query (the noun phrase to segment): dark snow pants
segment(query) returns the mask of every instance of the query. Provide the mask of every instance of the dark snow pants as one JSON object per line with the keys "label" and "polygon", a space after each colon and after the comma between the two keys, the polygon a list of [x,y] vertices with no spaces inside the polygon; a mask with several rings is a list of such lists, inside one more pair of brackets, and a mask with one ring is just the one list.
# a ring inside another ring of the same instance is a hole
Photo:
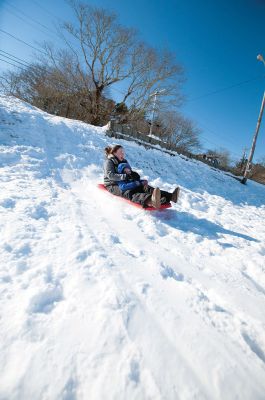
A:
{"label": "dark snow pants", "polygon": [[[107,186],[107,190],[111,193],[128,199],[135,203],[142,205],[144,207],[148,206],[147,205],[148,200],[150,199],[153,192],[154,188],[148,185],[147,187],[140,186],[134,189],[123,192],[123,193],[117,185]],[[169,203],[171,201],[172,195],[171,193],[161,190],[161,204]]]}

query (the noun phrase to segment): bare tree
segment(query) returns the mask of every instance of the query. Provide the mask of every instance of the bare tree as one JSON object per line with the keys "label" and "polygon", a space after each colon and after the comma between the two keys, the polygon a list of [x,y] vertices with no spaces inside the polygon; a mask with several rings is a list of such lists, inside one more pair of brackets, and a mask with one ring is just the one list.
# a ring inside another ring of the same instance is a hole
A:
{"label": "bare tree", "polygon": [[265,184],[265,157],[264,157],[260,159],[259,159],[257,163],[252,165],[251,168],[250,175],[250,179],[252,179],[260,183]]}
{"label": "bare tree", "polygon": [[[76,0],[69,1],[74,13],[75,22],[65,22],[58,29],[58,34],[66,46],[62,49],[57,49],[53,44],[46,42],[42,44],[44,55],[38,56],[38,64],[32,64],[25,72],[11,74],[8,78],[11,92],[16,95],[29,101],[40,107],[65,116],[74,116],[74,109],[77,114],[74,118],[82,118],[86,121],[96,125],[105,123],[115,105],[111,100],[107,100],[113,90],[117,90],[117,84],[122,82],[122,102],[126,105],[127,112],[126,121],[143,120],[148,115],[153,99],[150,95],[155,91],[163,89],[163,94],[159,98],[157,105],[160,110],[179,106],[182,100],[180,93],[180,86],[183,81],[183,70],[175,59],[175,55],[164,49],[159,51],[139,41],[135,30],[124,27],[119,24],[116,15],[100,8],[94,7],[81,3]],[[8,83],[4,82],[6,88]]]}
{"label": "bare tree", "polygon": [[[61,27],[59,32],[67,47],[69,52],[75,60],[77,70],[79,71],[79,77],[85,88],[90,99],[92,107],[92,123],[97,124],[100,122],[100,104],[104,91],[112,85],[127,78],[129,73],[127,69],[128,61],[128,56],[133,46],[135,38],[135,32],[131,29],[125,28],[118,24],[116,15],[108,12],[102,9],[79,3],[73,0],[70,3],[74,11],[77,22],[75,25],[69,22],[65,22]],[[60,60],[61,56],[59,52],[56,53],[50,45],[46,43],[45,46],[46,53],[50,61],[56,66],[58,66],[57,59]]]}
{"label": "bare tree", "polygon": [[[179,106],[182,99],[179,88],[183,80],[183,68],[176,63],[174,54],[166,50],[158,51],[138,41],[135,30],[123,27],[118,23],[116,15],[103,9],[94,7],[71,0],[70,4],[73,8],[76,19],[76,24],[66,22],[57,30],[68,50],[68,54],[72,56],[76,64],[76,68],[79,72],[79,79],[83,84],[92,105],[94,117],[92,123],[97,124],[100,119],[100,108],[101,98],[107,87],[115,90],[115,84],[123,81],[123,98],[121,102],[126,103],[132,119],[144,110],[148,113],[152,100],[149,95],[154,91],[163,87],[164,104]],[[47,61],[57,68],[65,54],[61,51],[57,51],[47,42],[43,46],[47,56]],[[89,82],[86,77],[90,77]]]}
{"label": "bare tree", "polygon": [[[78,119],[90,123],[93,118],[93,114],[92,105],[86,91],[80,81],[78,71],[75,71],[70,59],[64,58],[64,62],[60,68],[42,64],[32,64],[23,71],[9,71],[4,74],[4,85],[0,83],[4,93],[13,95],[38,107],[50,113],[70,118]],[[101,119],[101,124],[106,124],[109,120],[109,116],[115,105],[114,101],[102,96],[100,105]],[[89,77],[86,78],[89,82]]]}
{"label": "bare tree", "polygon": [[226,169],[230,167],[231,161],[231,156],[230,152],[227,149],[221,148],[220,149],[208,150],[206,154],[209,156],[214,157],[217,159],[218,163],[221,167]]}
{"label": "bare tree", "polygon": [[199,138],[200,133],[199,129],[195,126],[193,122],[187,118],[184,118],[181,114],[174,111],[170,111],[168,112],[160,112],[156,121],[157,129],[157,136],[160,136],[163,141],[169,144],[174,148],[176,148],[181,152],[193,152],[199,149],[201,146]]}
{"label": "bare tree", "polygon": [[157,109],[172,107],[177,107],[181,104],[183,97],[180,93],[180,87],[183,82],[183,70],[181,66],[175,62],[175,55],[165,49],[159,51],[150,47],[143,43],[138,43],[133,49],[130,60],[129,71],[129,76],[126,80],[127,88],[123,99],[123,103],[127,101],[130,106],[130,111],[137,114],[137,110],[142,110],[149,111],[153,100],[150,96],[153,92],[163,90],[163,94],[159,98],[164,100],[157,103]]}

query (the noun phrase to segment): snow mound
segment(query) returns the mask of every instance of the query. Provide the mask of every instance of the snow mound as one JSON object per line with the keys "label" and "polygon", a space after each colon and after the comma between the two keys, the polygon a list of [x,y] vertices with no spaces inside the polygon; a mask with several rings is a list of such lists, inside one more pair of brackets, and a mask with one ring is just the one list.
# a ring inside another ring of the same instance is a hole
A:
{"label": "snow mound", "polygon": [[51,115],[11,97],[0,96],[0,226],[1,232],[0,255],[0,398],[12,400],[31,399],[67,400],[144,399],[264,399],[265,387],[265,225],[265,187],[253,182],[242,185],[234,179],[201,163],[178,156],[172,157],[157,150],[147,150],[131,142],[119,141],[125,148],[128,160],[137,171],[153,185],[172,192],[177,184],[181,189],[180,201],[170,209],[152,214],[133,207],[97,189],[97,183],[102,181],[103,148],[112,142],[105,134],[105,129]]}

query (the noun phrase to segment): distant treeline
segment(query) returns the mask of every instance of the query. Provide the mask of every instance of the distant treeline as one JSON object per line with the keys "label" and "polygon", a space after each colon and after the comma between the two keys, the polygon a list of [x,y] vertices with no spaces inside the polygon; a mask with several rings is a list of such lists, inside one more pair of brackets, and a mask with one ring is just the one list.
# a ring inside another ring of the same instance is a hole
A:
{"label": "distant treeline", "polygon": [[[197,153],[201,150],[200,131],[193,121],[183,116],[179,109],[184,99],[181,92],[184,79],[184,71],[181,65],[177,62],[175,54],[165,48],[158,50],[141,41],[137,32],[120,24],[116,15],[104,9],[90,6],[76,1],[70,1],[73,13],[73,22],[65,22],[58,26],[58,43],[65,43],[60,49],[50,42],[43,42],[41,53],[35,54],[32,62],[22,68],[5,72],[0,79],[0,87],[3,92],[17,97],[43,110],[56,115],[79,120],[92,124],[103,126],[113,119],[125,126],[130,126],[129,132],[135,131],[148,135],[150,130],[150,120],[152,115],[152,133],[155,138],[166,143],[167,147],[185,153]],[[209,150],[208,154],[215,153],[218,157],[218,167],[227,169],[232,162],[228,150]],[[113,98],[119,98],[119,103],[114,102]],[[154,93],[158,94],[154,103]]]}

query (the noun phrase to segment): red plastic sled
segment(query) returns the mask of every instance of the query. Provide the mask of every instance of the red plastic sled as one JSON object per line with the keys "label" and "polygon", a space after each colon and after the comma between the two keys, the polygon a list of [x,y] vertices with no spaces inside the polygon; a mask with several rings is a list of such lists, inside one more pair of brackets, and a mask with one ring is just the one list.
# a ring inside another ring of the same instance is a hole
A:
{"label": "red plastic sled", "polygon": [[[128,199],[124,198],[125,197],[115,196],[126,202],[138,208],[141,208],[142,210],[155,211],[159,211],[170,208],[172,207],[170,203],[162,204],[160,207],[160,208],[149,207],[143,208],[142,205],[138,204],[133,202]],[[106,188],[104,185],[105,184],[98,184],[97,186],[98,188],[111,194]]]}

